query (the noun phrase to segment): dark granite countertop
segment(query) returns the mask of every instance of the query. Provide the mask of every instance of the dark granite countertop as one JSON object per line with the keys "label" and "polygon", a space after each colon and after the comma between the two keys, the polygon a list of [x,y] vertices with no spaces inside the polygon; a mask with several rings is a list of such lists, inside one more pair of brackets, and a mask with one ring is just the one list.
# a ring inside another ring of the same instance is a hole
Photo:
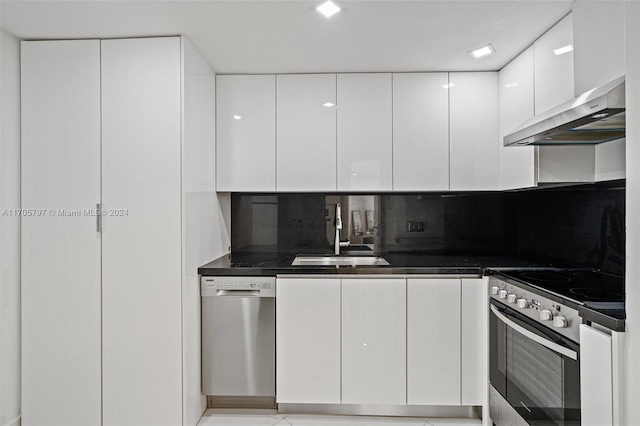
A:
{"label": "dark granite countertop", "polygon": [[[395,252],[375,253],[390,262],[388,266],[291,266],[297,253],[269,252],[253,252],[249,253],[233,253],[225,255],[198,268],[198,274],[205,276],[275,276],[281,274],[298,274],[315,275],[320,274],[343,275],[388,275],[392,274],[411,275],[474,275],[481,276],[511,269],[563,267],[568,265],[556,264],[547,260],[534,260],[506,255],[481,255],[475,254],[415,252]],[[585,320],[594,321],[618,331],[624,331],[624,313],[597,310],[582,306],[575,306]],[[347,251],[346,255],[363,254]],[[333,255],[328,252],[319,254]]]}
{"label": "dark granite countertop", "polygon": [[[234,253],[225,255],[202,266],[198,270],[199,275],[218,276],[274,276],[280,274],[346,274],[350,275],[391,274],[449,274],[482,275],[485,268],[491,267],[497,269],[504,268],[553,266],[548,263],[541,263],[511,256],[491,255],[429,253],[401,253],[389,252],[376,254],[381,256],[389,262],[389,266],[290,266],[297,253],[259,252],[251,253]],[[355,255],[352,251],[347,255]]]}

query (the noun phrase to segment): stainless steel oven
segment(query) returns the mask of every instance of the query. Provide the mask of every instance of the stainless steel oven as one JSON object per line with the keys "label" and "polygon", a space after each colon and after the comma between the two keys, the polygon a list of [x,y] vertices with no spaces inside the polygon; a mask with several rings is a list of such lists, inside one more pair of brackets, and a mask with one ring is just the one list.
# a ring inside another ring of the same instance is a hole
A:
{"label": "stainless steel oven", "polygon": [[581,320],[576,310],[493,277],[490,286],[490,380],[491,384],[490,409],[493,422],[498,426],[519,424],[580,425],[580,405],[579,326]]}

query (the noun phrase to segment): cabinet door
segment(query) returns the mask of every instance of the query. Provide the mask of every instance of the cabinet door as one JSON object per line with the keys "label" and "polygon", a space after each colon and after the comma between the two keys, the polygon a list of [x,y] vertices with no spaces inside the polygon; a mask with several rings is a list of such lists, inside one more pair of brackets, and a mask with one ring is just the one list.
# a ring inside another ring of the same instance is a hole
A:
{"label": "cabinet door", "polygon": [[340,341],[340,280],[315,278],[307,279],[286,278],[277,280],[276,319],[276,369],[277,403],[297,403],[340,404],[340,364],[341,360]]}
{"label": "cabinet door", "polygon": [[401,191],[428,190],[449,190],[449,103],[447,85],[449,81],[448,73],[424,73],[416,74],[409,73],[405,74],[393,74],[393,189]]}
{"label": "cabinet door", "polygon": [[573,21],[572,14],[569,14],[548,31],[544,35],[534,42],[535,88],[535,114],[537,115],[573,98],[574,94],[573,40]]}
{"label": "cabinet door", "polygon": [[100,202],[100,45],[98,40],[23,42],[21,54],[21,195],[23,208],[44,210],[44,216],[23,216],[21,228],[22,390],[22,424],[97,425],[101,424],[101,352],[100,237],[96,229],[96,216],[87,213]]}
{"label": "cabinet door", "polygon": [[343,279],[342,284],[342,404],[406,404],[406,281],[402,279]]}
{"label": "cabinet door", "polygon": [[460,405],[461,401],[461,291],[461,279],[407,279],[407,404],[412,405]]}
{"label": "cabinet door", "polygon": [[217,168],[217,190],[222,192],[243,191],[267,191],[272,192],[276,190],[276,145],[275,132],[276,126],[275,75],[227,75],[217,77],[217,136],[216,140],[217,146],[216,154]]}
{"label": "cabinet door", "polygon": [[126,209],[126,216],[104,216],[102,272],[103,360],[103,423],[110,425],[152,424],[157,425],[174,425],[182,423],[181,277],[181,210],[180,163],[181,67],[179,38],[102,40],[102,145],[103,201],[105,209]]}
{"label": "cabinet door", "polygon": [[487,300],[488,288],[487,280],[482,278],[476,279],[461,279],[461,316],[462,320],[461,329],[461,381],[462,385],[461,394],[461,405],[478,406],[483,404],[484,391],[488,388],[488,378],[487,371],[488,359],[484,342],[488,341],[488,313],[487,308],[489,301]]}
{"label": "cabinet door", "polygon": [[574,80],[575,86],[574,95],[578,96],[585,92],[610,81],[625,74],[626,70],[625,57],[625,25],[624,2],[596,1],[581,2],[572,4],[574,53]]}
{"label": "cabinet door", "polygon": [[277,191],[336,191],[336,74],[318,74],[316,75],[277,75]]}
{"label": "cabinet door", "polygon": [[338,74],[337,81],[338,112],[337,117],[337,190],[342,191],[392,190],[392,74],[378,74]]}
{"label": "cabinet door", "polygon": [[612,337],[587,325],[580,324],[580,360],[581,416],[581,424],[598,426],[613,425],[613,408]]}
{"label": "cabinet door", "polygon": [[505,190],[531,187],[535,186],[535,148],[531,146],[505,147],[503,141],[503,137],[534,116],[534,61],[533,48],[531,47],[516,58],[499,72],[499,129],[500,133],[499,144],[499,190]]}
{"label": "cabinet door", "polygon": [[497,190],[499,182],[499,161],[498,100],[498,72],[475,72],[473,73],[450,73],[450,181],[450,190]]}

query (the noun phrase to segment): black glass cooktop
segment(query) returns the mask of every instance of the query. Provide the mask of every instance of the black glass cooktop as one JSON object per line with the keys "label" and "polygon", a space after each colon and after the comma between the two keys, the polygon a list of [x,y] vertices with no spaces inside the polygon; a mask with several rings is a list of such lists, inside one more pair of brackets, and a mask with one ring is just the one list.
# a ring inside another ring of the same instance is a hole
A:
{"label": "black glass cooktop", "polygon": [[556,269],[522,269],[524,270],[502,271],[501,275],[561,296],[591,307],[609,309],[624,308],[625,294],[623,277],[590,270]]}

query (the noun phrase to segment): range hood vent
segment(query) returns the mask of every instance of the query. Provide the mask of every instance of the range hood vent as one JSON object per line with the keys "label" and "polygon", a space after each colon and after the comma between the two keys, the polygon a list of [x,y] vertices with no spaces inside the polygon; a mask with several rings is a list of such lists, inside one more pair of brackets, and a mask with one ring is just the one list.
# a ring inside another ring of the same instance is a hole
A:
{"label": "range hood vent", "polygon": [[591,90],[571,100],[532,118],[503,138],[504,146],[549,145],[592,145],[625,137],[626,120],[625,115],[625,80],[624,76]]}

